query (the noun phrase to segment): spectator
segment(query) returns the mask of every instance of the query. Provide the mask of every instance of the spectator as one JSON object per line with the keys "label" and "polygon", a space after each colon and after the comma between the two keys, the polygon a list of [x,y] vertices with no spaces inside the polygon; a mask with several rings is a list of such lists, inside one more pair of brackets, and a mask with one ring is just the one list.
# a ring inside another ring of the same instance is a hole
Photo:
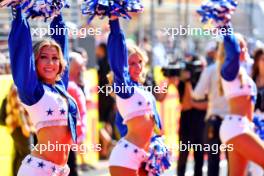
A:
{"label": "spectator", "polygon": [[8,63],[6,58],[5,55],[0,52],[0,75],[5,74],[7,74],[9,69],[8,68]]}
{"label": "spectator", "polygon": [[[227,101],[224,96],[220,94],[218,87],[218,82],[220,79],[220,69],[219,62],[216,57],[213,61],[212,59],[213,63],[204,69],[196,86],[194,90],[192,95],[195,100],[208,99],[208,102],[206,102],[205,108],[207,108],[206,121],[205,135],[206,143],[210,145],[218,145],[218,148],[221,144],[221,139],[220,141],[219,131],[221,123],[224,117],[228,112],[228,105]],[[208,151],[208,176],[219,176],[219,170],[220,156],[221,152],[219,147],[218,152],[212,151]],[[200,108],[204,104],[193,102],[193,107]]]}
{"label": "spectator", "polygon": [[154,45],[153,48],[152,66],[154,67],[155,66],[163,66],[167,65],[166,56],[166,50],[164,44],[162,43],[163,37],[161,32],[158,32],[156,36],[157,36],[157,40]]}
{"label": "spectator", "polygon": [[[77,123],[78,124],[77,129],[77,133],[78,137],[77,140],[78,144],[82,144],[85,142],[87,130],[87,117],[86,100],[85,95],[81,88],[81,87],[78,86],[79,81],[83,71],[84,71],[84,65],[85,61],[81,55],[77,53],[73,52],[69,55],[70,59],[69,80],[68,91],[70,95],[74,98],[77,104],[79,110],[80,116]],[[76,159],[76,154],[75,152],[71,150],[70,153],[68,163],[70,167],[70,172],[69,176],[78,176]],[[82,154],[80,155],[81,161],[81,169],[84,170],[88,170],[88,166],[85,164],[84,155]]]}
{"label": "spectator", "polygon": [[[257,91],[257,99],[255,107],[255,115],[253,121],[254,122],[256,127],[256,131],[262,140],[264,140],[264,136],[263,132],[264,126],[264,49],[262,48],[258,48],[254,53],[254,61],[252,73],[252,77],[254,81],[256,84],[258,90]],[[249,172],[250,172],[252,176],[263,176],[264,172],[262,168],[258,165],[252,162],[251,161]]]}
{"label": "spectator", "polygon": [[[206,112],[204,109],[206,108],[197,107],[193,106],[192,98],[191,93],[192,95],[192,87],[195,87],[200,76],[200,72],[191,75],[189,71],[186,70],[181,72],[180,78],[176,77],[169,77],[169,84],[172,84],[178,88],[180,97],[181,107],[181,112],[179,132],[179,137],[180,143],[187,145],[189,143],[194,144],[198,144],[203,145],[203,133],[205,126],[204,120]],[[186,167],[189,151],[185,150],[186,151],[179,151],[179,156],[177,166],[177,176],[185,176]],[[195,150],[194,153],[194,159],[195,163],[194,170],[194,176],[202,176],[203,156],[203,151]],[[194,55],[188,54],[186,60],[190,62],[197,61],[198,58]]]}
{"label": "spectator", "polygon": [[[86,102],[89,103],[91,100],[91,96],[90,92],[89,85],[88,86],[84,79],[84,71],[83,71],[78,74],[80,74],[77,80],[75,81],[77,81],[77,85],[81,88],[84,93],[86,98]],[[75,48],[74,47],[73,52],[80,54],[82,56],[84,64],[83,62],[83,65],[84,69],[85,69],[88,63],[89,59],[88,55],[85,49],[83,48]]]}
{"label": "spectator", "polygon": [[[102,143],[102,150],[100,154],[101,158],[107,158],[111,151],[111,149],[114,145],[115,143],[114,139],[118,137],[115,136],[114,129],[114,118],[116,110],[115,100],[110,96],[108,96],[104,93],[100,92],[99,95],[99,118],[101,126],[99,132],[100,136],[100,140]],[[107,75],[110,71],[110,67],[107,58],[107,47],[105,43],[101,43],[97,46],[96,51],[96,55],[98,66],[98,77],[99,81],[98,85],[101,89],[102,88],[109,84],[108,83]],[[106,91],[106,89],[103,90]]]}

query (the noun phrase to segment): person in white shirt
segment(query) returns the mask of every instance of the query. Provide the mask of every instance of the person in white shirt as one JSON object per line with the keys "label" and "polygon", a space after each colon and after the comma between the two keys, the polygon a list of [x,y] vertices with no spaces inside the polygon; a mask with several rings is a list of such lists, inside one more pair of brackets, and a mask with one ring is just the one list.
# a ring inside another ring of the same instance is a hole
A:
{"label": "person in white shirt", "polygon": [[[218,86],[218,82],[220,79],[220,73],[219,62],[217,61],[204,69],[194,90],[191,96],[196,100],[203,100],[207,98],[208,100],[206,108],[207,108],[206,121],[206,126],[205,135],[206,143],[213,145],[217,144],[219,146],[221,145],[221,141],[219,135],[219,129],[223,118],[228,112],[228,105],[227,101],[224,96],[220,95]],[[220,156],[221,152],[219,148],[218,152],[212,151],[208,151],[208,176],[215,176],[219,175],[219,168]],[[201,106],[201,103],[193,103],[193,105],[197,107]]]}

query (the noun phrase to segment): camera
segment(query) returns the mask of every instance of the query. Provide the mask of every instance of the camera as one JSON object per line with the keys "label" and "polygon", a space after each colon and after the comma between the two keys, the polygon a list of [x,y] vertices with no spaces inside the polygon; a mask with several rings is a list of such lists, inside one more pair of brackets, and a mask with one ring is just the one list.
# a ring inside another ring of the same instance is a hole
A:
{"label": "camera", "polygon": [[[201,60],[196,56],[194,56],[192,60],[193,61],[186,61],[183,59],[179,58],[174,61],[169,63],[168,65],[163,67],[162,70],[164,76],[167,77],[177,77],[181,78],[182,73],[183,71],[187,71],[190,72],[191,76],[190,78],[192,83],[196,83],[198,80],[203,69],[203,64]],[[181,80],[184,81],[186,80]]]}

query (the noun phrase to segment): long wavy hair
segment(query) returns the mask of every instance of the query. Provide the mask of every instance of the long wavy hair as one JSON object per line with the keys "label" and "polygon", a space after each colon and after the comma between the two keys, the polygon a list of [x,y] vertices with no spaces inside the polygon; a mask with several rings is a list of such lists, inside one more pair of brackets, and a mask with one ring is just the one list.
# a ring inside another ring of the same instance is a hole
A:
{"label": "long wavy hair", "polygon": [[[140,83],[144,83],[146,78],[147,71],[146,64],[148,61],[149,60],[146,53],[139,48],[139,47],[133,44],[130,44],[127,46],[128,50],[128,58],[129,60],[130,56],[135,54],[139,56],[142,60],[144,64],[143,65],[142,71],[140,76],[139,81]],[[109,83],[109,85],[112,85],[113,83],[114,75],[112,71],[107,75],[107,76]]]}
{"label": "long wavy hair", "polygon": [[139,81],[140,83],[144,83],[146,78],[147,72],[147,70],[146,65],[149,60],[149,59],[146,53],[137,46],[133,44],[130,44],[127,46],[128,50],[128,59],[130,59],[130,56],[135,55],[139,56],[142,60],[143,64],[143,66],[140,76]]}
{"label": "long wavy hair", "polygon": [[45,39],[41,41],[36,43],[33,48],[34,50],[35,64],[37,64],[39,56],[41,52],[41,49],[44,47],[55,47],[58,53],[59,57],[60,66],[59,71],[56,78],[56,81],[60,80],[62,75],[63,74],[67,64],[64,59],[61,47],[60,46],[57,42],[52,39]]}
{"label": "long wavy hair", "polygon": [[253,54],[254,61],[252,73],[252,77],[255,82],[256,82],[256,80],[259,74],[259,65],[258,67],[260,59],[263,54],[264,56],[264,48],[259,48],[254,51],[254,56]]}

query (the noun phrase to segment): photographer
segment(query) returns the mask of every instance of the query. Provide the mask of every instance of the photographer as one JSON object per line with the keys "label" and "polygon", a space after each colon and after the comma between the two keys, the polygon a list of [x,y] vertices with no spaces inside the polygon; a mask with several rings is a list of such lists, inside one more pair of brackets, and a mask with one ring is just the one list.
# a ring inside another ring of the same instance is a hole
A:
{"label": "photographer", "polygon": [[[208,100],[207,112],[205,122],[206,120],[205,135],[205,142],[211,146],[217,144],[219,147],[221,144],[219,133],[220,126],[223,118],[228,112],[228,106],[227,101],[224,96],[221,96],[219,90],[218,85],[218,81],[220,81],[220,71],[218,58],[217,56],[216,62],[204,69],[196,86],[194,90],[192,95],[195,100],[205,99],[207,96]],[[219,166],[221,150],[216,153],[213,151],[208,151],[208,176],[219,176]]]}
{"label": "photographer", "polygon": [[[179,139],[182,144],[188,144],[188,142],[192,144],[203,144],[204,119],[206,111],[203,109],[206,109],[206,103],[195,106],[196,104],[192,102],[192,89],[196,84],[200,76],[201,72],[203,68],[203,65],[200,59],[194,55],[187,54],[184,61],[181,61],[173,66],[172,65],[162,69],[165,76],[169,78],[169,83],[177,87],[179,92],[181,105],[181,112],[179,132]],[[177,167],[177,176],[185,176],[186,165],[188,157],[189,151],[186,151],[179,151],[179,157]],[[203,156],[203,151],[194,151],[194,158],[195,162],[194,175],[197,176],[202,176]]]}

